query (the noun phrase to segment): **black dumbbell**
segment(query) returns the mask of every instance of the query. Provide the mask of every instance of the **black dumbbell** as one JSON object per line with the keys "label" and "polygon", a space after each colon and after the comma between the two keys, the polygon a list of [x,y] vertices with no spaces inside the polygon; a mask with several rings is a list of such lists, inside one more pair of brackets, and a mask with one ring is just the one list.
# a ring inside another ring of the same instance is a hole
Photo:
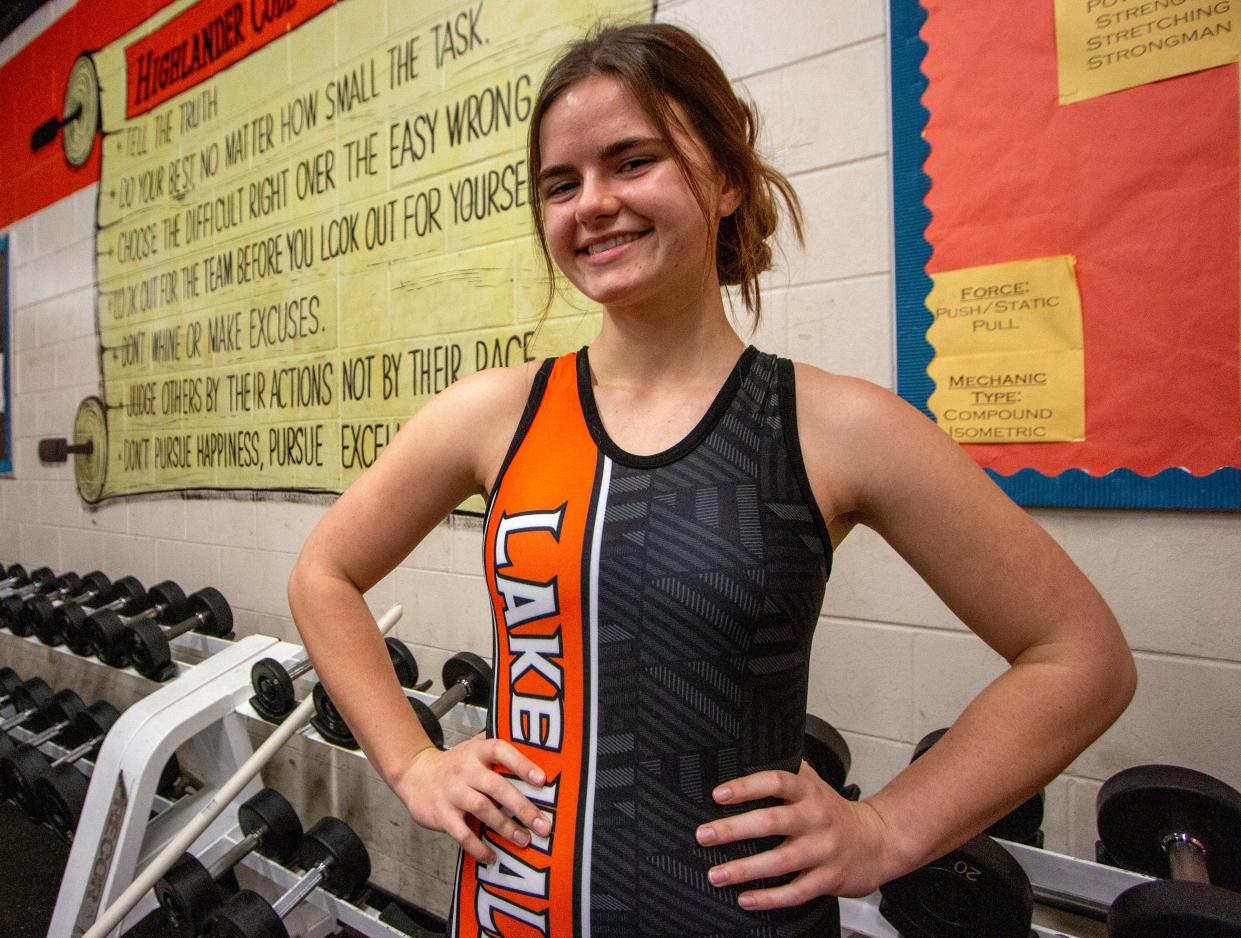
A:
{"label": "black dumbbell", "polygon": [[[1020,805],[988,827],[984,833],[989,836],[1039,848],[1044,846],[1044,833],[1041,829],[1044,815],[1045,794],[1041,789]],[[947,728],[932,731],[922,738],[916,745],[910,761],[915,761],[942,737],[947,732]]]}
{"label": "black dumbbell", "polygon": [[1034,899],[1029,879],[1017,861],[998,843],[986,835],[979,835],[946,855],[881,887],[880,913],[906,938],[1030,938]]}
{"label": "black dumbbell", "polygon": [[115,667],[121,668],[129,666],[129,645],[127,641],[128,629],[138,622],[151,621],[168,624],[181,618],[186,602],[185,595],[179,586],[171,581],[164,581],[155,585],[147,592],[141,608],[122,614],[112,610],[97,611],[88,618],[86,627],[95,656],[105,663]]}
{"label": "black dumbbell", "polygon": [[860,796],[860,788],[855,784],[846,784],[846,779],[851,766],[851,754],[847,742],[833,726],[815,715],[807,714],[804,735],[803,758],[823,781],[830,785],[837,793],[848,800],[856,801]]}
{"label": "black dumbbell", "polygon": [[184,854],[154,887],[155,894],[176,934],[192,938],[201,934],[223,899],[218,882],[246,856],[255,851],[286,867],[297,857],[303,834],[302,826],[295,810],[281,794],[272,789],[263,789],[238,807],[238,818],[244,837],[207,867],[191,854]]}
{"label": "black dumbbell", "polygon": [[1219,780],[1188,768],[1166,765],[1147,765],[1130,768],[1110,778],[1099,791],[1096,804],[1099,835],[1108,855],[1121,867],[1162,878],[1130,888],[1116,897],[1108,913],[1108,932],[1111,938],[1158,935],[1162,938],[1237,938],[1241,931],[1241,793]]}
{"label": "black dumbbell", "polygon": [[51,760],[37,747],[63,734],[62,743],[71,748],[79,743],[82,730],[79,716],[84,713],[91,714],[95,720],[105,719],[116,720],[116,710],[107,701],[98,701],[82,708],[80,699],[76,706],[71,702],[51,725],[20,745],[13,745],[10,739],[8,746],[0,745],[0,795],[11,798],[34,820],[41,819],[42,809],[35,786],[36,781],[47,772]]}
{"label": "black dumbbell", "polygon": [[10,703],[13,691],[24,683],[16,671],[9,667],[0,667],[0,707],[5,707]]}
{"label": "black dumbbell", "polygon": [[445,691],[429,706],[411,697],[411,703],[425,732],[437,748],[443,748],[443,731],[440,721],[447,712],[459,704],[468,703],[482,706],[488,704],[492,689],[493,673],[490,664],[474,653],[461,651],[455,654],[445,662],[441,675]]}
{"label": "black dumbbell", "polygon": [[6,628],[15,634],[23,637],[30,633],[25,627],[21,615],[28,601],[37,596],[52,598],[58,598],[81,589],[82,581],[76,573],[65,573],[47,582],[36,588],[33,584],[10,594],[0,599],[0,628]]}
{"label": "black dumbbell", "polygon": [[46,727],[48,723],[42,714],[43,710],[55,701],[56,696],[42,678],[32,678],[13,690],[10,702],[16,713],[0,722],[0,732],[6,733],[10,730],[19,726],[24,726],[29,730],[36,732]]}
{"label": "black dumbbell", "polygon": [[190,595],[186,603],[187,617],[165,629],[158,622],[150,620],[133,621],[127,628],[128,657],[136,670],[144,676],[156,681],[165,681],[177,673],[172,660],[170,642],[177,637],[191,630],[222,638],[231,635],[233,622],[231,609],[225,597],[213,587],[205,587]]}
{"label": "black dumbbell", "polygon": [[146,590],[139,580],[130,575],[115,582],[104,603],[95,607],[90,607],[67,603],[56,610],[54,628],[67,647],[78,655],[87,656],[93,653],[89,628],[90,616],[98,612],[111,611],[127,611],[133,608],[138,608],[145,598]]}
{"label": "black dumbbell", "polygon": [[[119,714],[114,708],[110,711],[92,705],[96,710],[89,708],[76,719],[74,731],[80,741],[73,749],[50,763],[45,772],[33,783],[37,794],[40,815],[63,840],[69,843],[79,823],[89,787],[89,781],[74,764],[99,748]],[[179,763],[174,753],[166,763],[157,784],[157,792],[168,799],[178,798],[181,788],[181,776]]]}
{"label": "black dumbbell", "polygon": [[18,617],[21,631],[17,634],[36,634],[45,645],[59,645],[62,640],[56,627],[56,611],[69,602],[80,606],[103,602],[112,590],[112,582],[106,574],[96,570],[84,576],[80,590],[70,595],[53,599],[43,595],[37,595],[29,598]]}
{"label": "black dumbbell", "polygon": [[350,827],[335,817],[323,817],[305,833],[300,850],[300,864],[308,871],[272,905],[253,891],[242,890],[222,905],[212,919],[208,933],[209,938],[290,938],[282,920],[318,886],[347,901],[351,901],[363,892],[370,874],[370,860],[366,847]]}
{"label": "black dumbbell", "polygon": [[41,567],[29,572],[20,564],[14,564],[6,570],[4,579],[0,581],[0,597],[32,584],[41,584],[56,578],[54,573],[49,567]]}
{"label": "black dumbbell", "polygon": [[[308,657],[288,670],[280,662],[272,658],[264,658],[254,664],[251,670],[251,684],[256,694],[249,701],[258,714],[268,722],[279,723],[296,705],[293,681],[312,670],[314,665]],[[384,642],[400,686],[410,689],[425,690],[430,681],[419,684],[419,670],[416,658],[405,643],[394,637],[387,637]],[[324,737],[335,742],[334,736],[352,741],[352,735],[334,707],[325,711],[328,732]],[[347,741],[338,743],[349,748],[356,748],[356,740],[350,745]],[[320,696],[327,696],[324,690]]]}

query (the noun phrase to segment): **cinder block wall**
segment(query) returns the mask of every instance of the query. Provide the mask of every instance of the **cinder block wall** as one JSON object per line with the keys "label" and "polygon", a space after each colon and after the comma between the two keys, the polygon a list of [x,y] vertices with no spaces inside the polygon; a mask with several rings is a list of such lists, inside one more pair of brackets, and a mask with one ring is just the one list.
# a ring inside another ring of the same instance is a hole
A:
{"label": "cinder block wall", "polygon": [[[805,251],[787,244],[783,265],[766,280],[764,322],[753,338],[761,347],[891,387],[893,376],[885,5],[879,0],[775,0],[734,6],[704,0],[661,3],[659,17],[687,25],[704,38],[765,117],[765,146],[795,183],[809,220]],[[0,481],[0,558],[137,576],[148,584],[171,577],[188,589],[218,585],[236,609],[238,633],[260,632],[296,641],[285,597],[285,582],[301,543],[324,510],[325,502],[264,499],[148,497],[87,509],[77,498],[70,466],[41,466],[35,456],[37,438],[69,433],[78,401],[98,389],[92,257],[95,189],[91,187],[7,229],[11,253],[15,476]],[[1241,786],[1241,754],[1234,742],[1241,715],[1241,634],[1234,612],[1241,607],[1241,523],[1224,513],[1063,511],[1033,513],[1104,591],[1137,653],[1141,682],[1136,699],[1122,720],[1053,784],[1048,794],[1047,846],[1085,857],[1093,856],[1095,794],[1106,776],[1137,762],[1164,761],[1190,765]],[[809,708],[842,729],[853,750],[853,779],[872,794],[905,765],[915,739],[949,722],[1004,663],[965,629],[879,537],[858,529],[839,552],[815,643]],[[455,851],[451,841],[417,831],[399,803],[362,762],[318,746],[294,744],[267,772],[312,817],[332,811],[359,825],[373,852],[376,880],[439,913],[447,908]],[[437,676],[443,661],[459,648],[490,652],[490,625],[481,573],[481,533],[477,518],[450,517],[367,597],[376,612],[399,600],[407,612],[396,632],[413,646],[425,673]],[[62,656],[23,648],[23,663],[68,681],[87,679]],[[57,16],[65,4],[50,4],[0,46],[3,61]],[[117,697],[125,703],[136,691],[117,678]]]}

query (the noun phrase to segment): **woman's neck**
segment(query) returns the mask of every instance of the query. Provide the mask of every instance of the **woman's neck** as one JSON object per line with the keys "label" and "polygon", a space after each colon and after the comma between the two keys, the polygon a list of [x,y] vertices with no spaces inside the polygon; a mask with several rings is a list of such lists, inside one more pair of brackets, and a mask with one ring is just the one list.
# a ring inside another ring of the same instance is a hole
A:
{"label": "woman's neck", "polygon": [[605,309],[600,333],[590,346],[590,363],[596,379],[612,384],[653,386],[668,380],[712,380],[717,373],[728,373],[745,346],[725,314],[720,294],[715,292],[714,303],[708,302],[697,308],[681,308],[656,316],[647,311],[633,313],[623,310]]}

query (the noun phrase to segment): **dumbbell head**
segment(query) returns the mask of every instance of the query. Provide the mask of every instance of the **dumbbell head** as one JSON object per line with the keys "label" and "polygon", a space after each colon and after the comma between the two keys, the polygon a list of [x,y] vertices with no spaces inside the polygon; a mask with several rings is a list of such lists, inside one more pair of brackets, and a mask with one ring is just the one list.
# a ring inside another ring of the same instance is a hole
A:
{"label": "dumbbell head", "polygon": [[262,717],[270,722],[277,722],[291,711],[295,703],[294,686],[287,669],[277,660],[270,658],[264,658],[255,663],[251,669],[251,685],[255,692],[250,703]]}
{"label": "dumbbell head", "polygon": [[[30,711],[40,711],[52,701],[54,695],[49,685],[40,678],[35,677],[23,682],[13,689],[10,703],[15,711],[14,715],[21,714]],[[34,723],[37,718],[33,716],[27,719]],[[34,728],[28,724],[28,728]]]}
{"label": "dumbbell head", "polygon": [[10,696],[16,688],[20,686],[23,682],[17,672],[11,668],[7,667],[0,667],[0,696]]}
{"label": "dumbbell head", "polygon": [[985,835],[980,835],[948,854],[881,887],[880,913],[906,938],[1029,938],[1033,913],[1033,895],[1029,879],[1015,859],[1000,845]]}
{"label": "dumbbell head", "polygon": [[[200,934],[218,905],[222,901],[216,881],[206,867],[192,855],[186,854],[177,861],[156,885],[155,894],[175,931],[191,938]],[[238,808],[238,821],[245,836],[260,833],[256,851],[288,867],[299,852],[303,831],[296,812],[286,799],[273,789],[263,789]]]}
{"label": "dumbbell head", "polygon": [[390,636],[385,639],[385,644],[399,684],[406,688],[415,688],[419,681],[419,670],[416,658],[406,644],[397,638]]}
{"label": "dumbbell head", "polygon": [[79,587],[68,594],[59,605],[43,595],[37,595],[28,599],[20,615],[24,631],[20,634],[35,634],[46,644],[54,645],[60,643],[55,612],[59,606],[72,601],[73,597],[85,596],[88,602],[97,601],[111,592],[113,586],[109,577],[97,570],[89,573],[82,577]]}
{"label": "dumbbell head", "polygon": [[327,741],[344,748],[357,750],[358,744],[346,722],[334,704],[322,683],[317,683],[312,690],[315,714],[311,721],[312,726]]}
{"label": "dumbbell head", "polygon": [[85,626],[92,654],[105,663],[115,667],[124,667],[128,665],[129,648],[125,640],[126,634],[126,621],[115,610],[102,610],[92,614],[87,618]]}
{"label": "dumbbell head", "polygon": [[1210,884],[1187,881],[1160,881],[1139,884],[1121,893],[1108,909],[1107,928],[1109,938],[1234,938],[1241,934],[1241,894]]}
{"label": "dumbbell head", "polygon": [[[990,826],[985,832],[989,836],[1003,839],[1031,846],[1042,847],[1044,838],[1041,828],[1044,816],[1045,802],[1045,795],[1043,791],[1039,791],[1013,810]],[[910,762],[916,761],[947,732],[947,727],[929,733],[916,743]]]}
{"label": "dumbbell head", "polygon": [[300,844],[299,863],[303,869],[310,869],[322,862],[329,863],[328,875],[320,885],[329,892],[348,901],[355,899],[365,888],[371,872],[369,855],[365,845],[349,825],[335,817],[324,816],[307,831]]}
{"label": "dumbbell head", "polygon": [[[842,795],[846,796],[846,779],[851,766],[851,754],[847,743],[838,731],[825,721],[812,714],[807,714],[804,734],[803,757],[815,771],[821,779]],[[856,786],[848,786],[848,794],[856,794]]]}
{"label": "dumbbell head", "polygon": [[429,707],[421,701],[414,698],[409,698],[411,706],[415,713],[424,731],[433,745],[440,750],[444,748],[444,737],[442,725],[439,719]]}
{"label": "dumbbell head", "polygon": [[[23,597],[9,596],[0,602],[0,618],[13,634],[24,637],[32,633],[33,623],[25,614],[28,601],[33,597]],[[62,596],[79,592],[82,587],[82,579],[75,573],[66,573],[47,584],[46,588],[33,595],[44,598],[53,594]]]}
{"label": "dumbbell head", "polygon": [[269,902],[253,891],[243,889],[227,900],[211,918],[207,938],[289,938],[289,932]]}
{"label": "dumbbell head", "polygon": [[491,693],[493,675],[492,666],[478,655],[470,652],[461,651],[455,654],[446,661],[442,670],[442,681],[446,689],[462,683],[470,689],[463,702],[481,706],[488,704]]}
{"label": "dumbbell head", "polygon": [[1212,884],[1241,892],[1241,793],[1219,780],[1191,769],[1167,765],[1147,765],[1130,768],[1110,778],[1100,790],[1096,802],[1099,835],[1107,852],[1122,867],[1167,879],[1170,873],[1165,838],[1185,834],[1201,845]]}
{"label": "dumbbell head", "polygon": [[215,910],[225,900],[222,891],[200,860],[188,853],[180,857],[154,886],[154,894],[166,917],[166,921],[171,933],[179,938],[194,938],[199,935]]}
{"label": "dumbbell head", "polygon": [[35,787],[41,806],[42,813],[51,828],[65,841],[69,841],[76,829],[87,794],[89,781],[73,764],[51,765],[45,774],[36,780]]}

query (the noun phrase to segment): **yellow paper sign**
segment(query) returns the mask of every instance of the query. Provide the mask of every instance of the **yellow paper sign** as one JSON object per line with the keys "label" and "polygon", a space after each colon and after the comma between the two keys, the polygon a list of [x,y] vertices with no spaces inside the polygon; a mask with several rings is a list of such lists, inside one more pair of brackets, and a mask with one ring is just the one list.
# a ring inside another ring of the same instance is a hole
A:
{"label": "yellow paper sign", "polygon": [[927,402],[941,427],[961,443],[1018,443],[1084,440],[1085,433],[1082,316],[1072,256],[1063,255],[933,274],[934,285],[927,302],[935,319],[926,336],[937,352],[927,370],[938,386]]}
{"label": "yellow paper sign", "polygon": [[1055,12],[1059,75],[1059,99],[1061,104],[1077,102],[1124,89],[1237,61],[1241,48],[1241,17],[1236,0],[1055,0]]}
{"label": "yellow paper sign", "polygon": [[530,361],[584,344],[598,328],[598,308],[558,299],[540,325],[547,290],[528,215],[530,184],[524,148],[529,118],[541,76],[558,51],[606,13],[617,19],[650,17],[650,0],[483,3],[477,0],[398,4],[379,17],[371,3],[338,4],[147,114],[126,111],[127,47],[192,4],[182,0],[91,57],[99,80],[103,141],[96,235],[102,396],[85,401],[79,426],[91,434],[92,460],[79,460],[78,489],[87,501],[159,490],[232,489],[340,492],[380,455],[403,421],[451,382],[481,369]]}

